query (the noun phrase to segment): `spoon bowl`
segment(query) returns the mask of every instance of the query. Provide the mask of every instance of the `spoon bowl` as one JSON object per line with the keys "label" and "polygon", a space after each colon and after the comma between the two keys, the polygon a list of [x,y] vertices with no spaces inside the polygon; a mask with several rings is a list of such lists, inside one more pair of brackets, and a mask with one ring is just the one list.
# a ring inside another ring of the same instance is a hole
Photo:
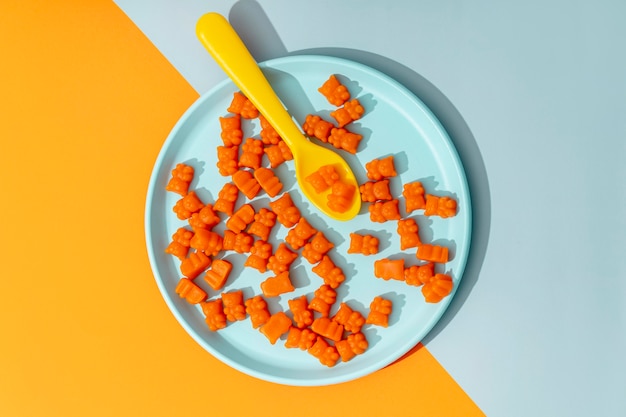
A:
{"label": "spoon bowl", "polygon": [[[306,198],[322,212],[333,219],[344,221],[350,220],[360,212],[361,200],[358,183],[354,174],[346,160],[332,150],[311,142],[303,133],[283,105],[254,59],[237,33],[223,16],[217,13],[207,13],[200,18],[196,26],[196,33],[200,41],[215,60],[241,91],[254,105],[279,135],[293,154],[296,178],[299,186]],[[333,166],[338,174],[340,181],[353,186],[355,191],[346,211],[340,212],[332,210],[328,205],[328,196],[330,189],[319,194],[306,179],[310,175],[326,164]]]}

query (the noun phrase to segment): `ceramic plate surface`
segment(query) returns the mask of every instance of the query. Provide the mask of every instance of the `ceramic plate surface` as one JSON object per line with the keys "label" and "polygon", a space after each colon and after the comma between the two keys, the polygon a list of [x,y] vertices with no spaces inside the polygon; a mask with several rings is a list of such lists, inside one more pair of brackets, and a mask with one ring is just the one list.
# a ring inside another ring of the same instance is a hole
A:
{"label": "ceramic plate surface", "polygon": [[[349,161],[360,183],[368,182],[364,163],[393,154],[398,175],[390,179],[391,193],[400,200],[401,215],[417,221],[422,242],[448,246],[451,261],[436,266],[436,272],[447,273],[453,278],[455,286],[452,294],[437,304],[425,303],[420,287],[410,286],[402,281],[386,281],[374,277],[374,262],[380,258],[405,259],[406,267],[420,263],[415,256],[415,249],[400,250],[399,238],[396,232],[397,222],[374,223],[369,218],[368,203],[364,203],[359,216],[348,222],[335,221],[325,216],[305,200],[297,188],[292,161],[281,165],[276,171],[306,219],[336,245],[329,255],[346,274],[346,280],[338,289],[338,298],[331,315],[343,301],[366,316],[373,298],[380,295],[393,301],[393,310],[388,328],[366,325],[362,329],[369,342],[369,350],[350,361],[328,368],[305,351],[284,348],[285,335],[272,346],[262,333],[253,328],[249,319],[232,323],[218,332],[209,331],[199,306],[189,304],[174,292],[181,276],[178,259],[163,253],[175,231],[189,224],[176,218],[172,208],[180,196],[164,189],[176,164],[182,162],[195,167],[195,177],[190,186],[206,204],[215,202],[219,191],[228,178],[219,175],[216,165],[216,146],[221,145],[219,117],[225,116],[236,87],[228,80],[201,96],[180,119],[165,142],[155,164],[148,189],[145,218],[147,248],[155,279],[168,306],[185,330],[205,349],[221,361],[242,372],[261,379],[283,384],[307,386],[335,384],[359,378],[383,368],[413,348],[434,326],[447,308],[461,279],[469,252],[471,229],[471,205],[465,174],[457,154],[447,134],[428,108],[404,87],[380,72],[347,60],[318,56],[293,56],[265,62],[260,66],[293,118],[301,125],[308,114],[317,114],[332,122],[329,112],[335,109],[317,90],[333,73],[365,107],[365,116],[347,127],[363,136],[357,155],[344,154]],[[454,197],[458,202],[457,216],[446,219],[424,216],[423,211],[405,212],[401,193],[403,184],[421,180],[427,193]],[[233,252],[218,255],[234,264],[233,270],[224,288],[220,292],[212,290],[200,276],[195,280],[214,300],[223,292],[243,290],[245,299],[261,293],[260,283],[274,274],[270,271],[263,273],[243,265],[246,256]],[[305,294],[310,297],[323,282],[311,269],[312,265],[301,257],[290,268],[295,291],[268,300],[270,312],[284,311],[289,314],[287,301]],[[380,253],[368,256],[347,253],[352,232],[375,235],[380,241]],[[260,129],[258,120],[243,120],[244,137],[258,136]],[[288,230],[277,222],[270,239],[275,248],[285,237]],[[268,207],[269,197],[262,191],[252,203],[255,208]],[[221,223],[214,230],[223,232],[225,227]],[[242,205],[246,199],[241,195],[237,204]]]}

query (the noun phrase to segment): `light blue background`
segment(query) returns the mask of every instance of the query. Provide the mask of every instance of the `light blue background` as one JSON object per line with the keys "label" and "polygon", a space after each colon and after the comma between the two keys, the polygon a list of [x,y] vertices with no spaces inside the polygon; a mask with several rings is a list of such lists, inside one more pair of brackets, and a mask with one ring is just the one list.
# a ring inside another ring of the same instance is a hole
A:
{"label": "light blue background", "polygon": [[447,315],[423,342],[487,416],[626,416],[626,260],[626,23],[626,4],[623,0],[575,1],[404,1],[320,0],[313,2],[281,0],[255,1],[117,0],[118,4],[200,94],[226,77],[195,38],[195,22],[204,12],[217,11],[228,17],[260,61],[289,54],[320,53],[352,59],[383,71],[408,87],[433,110],[453,139],[466,168],[474,205],[474,242],[465,277]]}

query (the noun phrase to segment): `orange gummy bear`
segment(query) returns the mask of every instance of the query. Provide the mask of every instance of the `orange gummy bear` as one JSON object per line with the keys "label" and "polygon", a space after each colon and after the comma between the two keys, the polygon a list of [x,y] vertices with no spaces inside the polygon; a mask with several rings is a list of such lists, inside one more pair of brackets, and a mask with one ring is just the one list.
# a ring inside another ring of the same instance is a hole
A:
{"label": "orange gummy bear", "polygon": [[390,192],[389,182],[388,178],[383,180],[366,182],[359,187],[361,194],[362,201],[367,202],[374,202],[382,200],[392,200],[392,196]]}
{"label": "orange gummy bear", "polygon": [[295,250],[297,250],[304,246],[304,245],[311,237],[317,233],[316,229],[312,227],[304,217],[300,217],[299,221],[293,228],[289,230],[285,238],[285,242],[286,242]]}
{"label": "orange gummy bear", "polygon": [[335,127],[332,123],[323,119],[318,115],[314,115],[310,114],[306,116],[305,121],[302,126],[304,132],[309,136],[314,137],[326,143],[330,134],[331,130]]}
{"label": "orange gummy bear", "polygon": [[223,242],[222,236],[215,232],[205,229],[196,229],[193,237],[190,242],[190,247],[203,252],[208,255],[215,256],[222,250],[222,246]]}
{"label": "orange gummy bear", "polygon": [[434,275],[434,263],[430,262],[422,265],[413,265],[408,268],[405,268],[404,274],[405,278],[405,282],[409,285],[416,286],[420,286],[430,281]]}
{"label": "orange gummy bear", "polygon": [[364,334],[360,332],[356,333],[348,335],[347,339],[351,349],[354,353],[359,354],[363,354],[368,347],[368,343],[366,338]]}
{"label": "orange gummy bear", "polygon": [[213,206],[213,210],[227,214],[229,216],[233,214],[234,209],[237,198],[238,198],[239,190],[234,184],[230,183],[225,183],[218,193],[218,197],[216,201]]}
{"label": "orange gummy bear", "polygon": [[327,204],[330,209],[337,212],[342,213],[348,210],[352,201],[354,197],[356,187],[350,184],[345,183],[341,181],[337,181],[332,184],[331,193],[327,197]]}
{"label": "orange gummy bear", "polygon": [[186,277],[190,279],[194,279],[202,272],[211,265],[211,259],[204,253],[200,251],[195,251],[190,253],[188,257],[183,260],[180,265],[180,269],[182,274]]}
{"label": "orange gummy bear", "polygon": [[399,210],[399,202],[397,199],[393,199],[389,201],[378,201],[370,204],[368,209],[370,216],[370,220],[374,222],[383,223],[389,220],[400,220],[401,216]]}
{"label": "orange gummy bear", "polygon": [[165,254],[166,253],[173,255],[182,260],[187,256],[188,251],[190,247],[190,241],[194,234],[195,233],[191,231],[182,227],[181,226],[172,236],[172,240],[165,250]]}
{"label": "orange gummy bear", "polygon": [[222,288],[225,284],[232,269],[232,264],[226,260],[220,259],[215,259],[212,263],[211,267],[206,272],[204,278],[211,288],[218,290]]}
{"label": "orange gummy bear", "polygon": [[252,236],[245,232],[235,233],[230,230],[225,230],[223,238],[223,250],[233,250],[240,254],[247,253],[251,250],[254,240]]}
{"label": "orange gummy bear", "polygon": [[452,279],[449,275],[443,274],[435,274],[429,282],[425,283],[422,288],[422,292],[424,296],[426,302],[431,303],[436,303],[440,301],[452,291],[453,287],[453,283]]}
{"label": "orange gummy bear", "polygon": [[268,241],[272,229],[276,222],[276,217],[275,213],[270,210],[266,208],[261,208],[258,213],[254,215],[254,220],[248,229],[248,233],[252,235],[256,236],[261,240]]}
{"label": "orange gummy bear", "polygon": [[400,246],[401,250],[412,248],[419,246],[421,243],[418,232],[418,226],[415,220],[411,218],[398,220],[397,232],[400,237]]}
{"label": "orange gummy bear", "polygon": [[263,273],[267,271],[267,263],[268,263],[267,259],[263,259],[262,257],[252,254],[250,255],[249,255],[244,264],[244,266],[251,267],[258,270],[259,272]]}
{"label": "orange gummy bear", "polygon": [[180,243],[176,241],[171,241],[165,249],[164,252],[168,254],[172,255],[176,257],[182,261],[187,255],[189,250],[189,246],[185,246]]}
{"label": "orange gummy bear", "polygon": [[334,246],[334,244],[328,240],[322,232],[317,232],[313,238],[311,239],[309,243],[305,244],[302,252],[302,256],[311,264],[318,263],[326,253],[328,253]]}
{"label": "orange gummy bear", "polygon": [[241,290],[237,290],[235,291],[227,292],[221,294],[221,297],[223,305],[223,311],[228,321],[232,321],[231,322],[244,320],[246,317],[246,309],[244,304],[243,291]]}
{"label": "orange gummy bear", "polygon": [[341,83],[333,73],[322,85],[318,90],[328,101],[331,104],[335,106],[339,106],[343,105],[346,101],[350,99],[350,94],[346,86]]}
{"label": "orange gummy bear", "polygon": [[363,137],[359,134],[352,132],[344,128],[333,128],[328,138],[328,142],[336,148],[339,149],[344,150],[352,154],[356,154],[358,146]]}
{"label": "orange gummy bear", "polygon": [[294,323],[296,327],[301,329],[310,326],[313,322],[313,311],[309,307],[308,300],[306,295],[302,295],[302,296],[288,301],[289,308],[292,314]]}
{"label": "orange gummy bear", "polygon": [[232,214],[225,224],[227,228],[235,233],[239,233],[246,229],[247,226],[254,220],[255,214],[254,208],[249,204],[244,204]]}
{"label": "orange gummy bear", "polygon": [[286,271],[290,268],[289,267],[298,256],[297,254],[289,250],[285,243],[281,242],[278,247],[274,254],[269,257],[267,265],[267,268],[276,274]]}
{"label": "orange gummy bear", "polygon": [[336,120],[339,127],[343,127],[352,122],[361,118],[365,111],[359,100],[355,98],[347,102],[341,107],[336,110],[331,112],[330,115]]}
{"label": "orange gummy bear", "polygon": [[172,240],[184,246],[189,247],[190,247],[190,243],[192,238],[193,238],[194,232],[185,228],[181,227],[176,230],[176,231],[172,236]]}
{"label": "orange gummy bear", "polygon": [[266,260],[272,255],[272,244],[265,241],[258,240],[254,242],[254,243],[251,249],[251,253],[262,258]]}
{"label": "orange gummy bear", "polygon": [[307,350],[312,347],[318,338],[318,335],[309,329],[305,328],[300,329],[300,328],[292,326],[289,331],[285,345],[286,348],[298,348],[302,350]]}
{"label": "orange gummy bear", "polygon": [[389,317],[392,311],[392,304],[391,300],[386,299],[380,296],[376,296],[373,300],[370,305],[370,311],[366,319],[366,323],[369,324],[385,327],[388,327],[388,323]]}
{"label": "orange gummy bear", "polygon": [[334,321],[327,317],[319,317],[312,322],[311,329],[312,330],[319,335],[336,342],[342,339],[344,330],[344,326],[338,322]]}
{"label": "orange gummy bear", "polygon": [[260,284],[261,289],[265,297],[275,297],[285,293],[291,292],[295,290],[295,288],[292,283],[288,271],[285,271],[273,277],[269,277]]}
{"label": "orange gummy bear", "polygon": [[404,260],[403,258],[392,260],[388,258],[383,259],[379,259],[374,262],[374,273],[375,277],[380,278],[386,280],[392,279],[397,280],[404,280]]}
{"label": "orange gummy bear", "polygon": [[264,241],[258,240],[254,242],[254,243],[250,251],[251,253],[245,261],[244,266],[252,267],[263,273],[267,271],[268,260],[272,253],[272,245]]}
{"label": "orange gummy bear", "polygon": [[379,250],[379,239],[374,236],[370,235],[363,235],[355,233],[350,233],[350,245],[347,251],[350,254],[362,254],[367,256],[377,254]]}
{"label": "orange gummy bear", "polygon": [[219,224],[221,220],[219,216],[215,212],[211,204],[207,204],[198,212],[198,216],[201,221],[206,225],[206,228],[210,229]]}
{"label": "orange gummy bear", "polygon": [[365,164],[367,176],[370,180],[378,181],[384,178],[394,177],[398,174],[395,169],[394,159],[395,158],[391,155],[387,157],[382,159],[375,159]]}
{"label": "orange gummy bear", "polygon": [[330,165],[324,165],[314,172],[306,177],[305,179],[314,189],[317,193],[321,193],[325,191],[331,187],[335,182],[339,180],[339,175],[336,170],[334,166]]}
{"label": "orange gummy bear", "polygon": [[342,361],[346,362],[352,359],[357,355],[362,354],[368,349],[369,345],[367,340],[364,334],[360,332],[356,332],[347,336],[347,338],[335,343],[337,350],[341,357]]}
{"label": "orange gummy bear", "polygon": [[239,158],[239,162],[238,163],[239,167],[245,167],[253,169],[257,169],[261,166],[262,158],[263,153],[264,153],[262,141],[257,139],[251,138],[247,138],[245,142],[242,146],[242,152]]}
{"label": "orange gummy bear", "polygon": [[416,257],[421,260],[439,263],[446,263],[448,259],[449,252],[447,247],[439,245],[429,244],[422,244],[419,245],[416,253]]}
{"label": "orange gummy bear", "polygon": [[189,224],[194,232],[198,229],[201,229],[210,230],[211,228],[201,220],[199,212],[195,212],[197,213],[194,213],[187,219]]}
{"label": "orange gummy bear", "polygon": [[187,278],[181,278],[176,286],[175,291],[181,298],[185,298],[188,303],[193,304],[197,304],[204,301],[207,297],[207,293],[203,290],[191,280]]}
{"label": "orange gummy bear", "polygon": [[275,175],[273,171],[269,169],[264,167],[259,167],[254,172],[254,176],[257,181],[263,190],[272,198],[276,196],[283,189],[283,185],[279,178]]}
{"label": "orange gummy bear", "polygon": [[240,92],[235,92],[233,95],[233,99],[231,103],[227,109],[228,112],[232,113],[237,114],[246,119],[253,119],[258,117],[259,113],[255,106]]}
{"label": "orange gummy bear", "polygon": [[244,170],[239,170],[232,175],[232,179],[235,186],[250,200],[254,199],[260,190],[261,188],[257,180],[256,180],[251,172]]}
{"label": "orange gummy bear", "polygon": [[298,223],[301,217],[300,211],[294,204],[289,193],[285,193],[279,198],[269,203],[270,207],[277,217],[277,221],[282,225],[288,228],[292,227]]}
{"label": "orange gummy bear", "polygon": [[224,313],[222,300],[218,298],[219,299],[204,302],[200,304],[205,317],[205,321],[208,327],[212,331],[217,331],[226,327],[227,323],[227,318]]}
{"label": "orange gummy bear", "polygon": [[345,276],[341,268],[337,267],[328,255],[324,255],[321,260],[317,265],[312,268],[312,271],[322,278],[325,284],[335,289],[345,280]]}
{"label": "orange gummy bear", "polygon": [[428,194],[427,193],[426,199],[424,215],[429,216],[436,215],[445,218],[452,217],[456,215],[457,204],[456,200],[446,196],[440,197]]}
{"label": "orange gummy bear", "polygon": [[285,271],[273,277],[268,277],[265,281],[261,282],[261,291],[263,291],[263,295],[267,297],[278,297],[279,295],[287,293],[295,290],[290,278],[289,277],[289,271]]}
{"label": "orange gummy bear", "polygon": [[361,313],[352,309],[352,308],[345,303],[341,303],[339,308],[335,314],[332,319],[338,323],[344,326],[344,330],[354,333],[360,332],[361,328],[365,323],[365,319]]}
{"label": "orange gummy bear", "polygon": [[177,201],[172,209],[180,220],[186,220],[190,218],[192,214],[197,212],[201,210],[204,206],[204,204],[199,198],[194,191],[190,191],[183,197]]}
{"label": "orange gummy bear", "polygon": [[323,316],[328,316],[330,312],[331,306],[335,303],[337,295],[336,291],[327,284],[323,284],[314,292],[314,296],[309,304],[309,309],[310,309],[319,313]]}
{"label": "orange gummy bear", "polygon": [[238,169],[239,164],[238,161],[239,150],[238,146],[217,146],[217,161],[216,165],[221,176],[228,176],[234,174]]}
{"label": "orange gummy bear", "polygon": [[339,354],[341,359],[343,362],[347,362],[354,358],[356,355],[352,350],[346,338],[335,343],[335,346]]}
{"label": "orange gummy bear", "polygon": [[293,160],[293,155],[291,151],[284,141],[280,140],[276,145],[271,145],[263,149],[268,158],[271,167],[275,168],[287,161]]}
{"label": "orange gummy bear", "polygon": [[329,367],[333,367],[339,359],[339,354],[335,346],[331,345],[322,337],[318,337],[315,343],[307,350],[310,354],[318,359],[322,364]]}
{"label": "orange gummy bear", "polygon": [[223,142],[225,147],[231,147],[241,145],[243,137],[243,132],[241,128],[241,117],[238,113],[233,116],[225,117],[219,117],[219,119],[221,130],[221,138]]}
{"label": "orange gummy bear", "polygon": [[266,323],[261,326],[259,330],[263,334],[267,337],[271,344],[275,344],[278,339],[285,333],[287,333],[292,326],[292,321],[285,313],[281,311],[274,314],[270,316]]}
{"label": "orange gummy bear", "polygon": [[178,163],[172,171],[171,174],[172,175],[168,183],[165,188],[168,191],[174,192],[181,195],[181,196],[185,196],[188,192],[189,185],[193,178],[194,174],[194,168],[191,166],[182,163]]}
{"label": "orange gummy bear", "polygon": [[405,200],[405,207],[408,214],[414,211],[414,210],[423,209],[426,207],[425,196],[425,191],[423,186],[420,181],[415,181],[411,183],[404,184],[402,194]]}
{"label": "orange gummy bear", "polygon": [[278,144],[281,139],[276,131],[266,119],[266,118],[259,114],[259,119],[261,128],[260,135],[262,142],[266,145],[274,145]]}
{"label": "orange gummy bear", "polygon": [[261,295],[257,295],[253,297],[246,300],[244,304],[246,308],[245,311],[249,315],[253,328],[257,328],[264,324],[269,320],[270,314],[268,308],[267,303]]}

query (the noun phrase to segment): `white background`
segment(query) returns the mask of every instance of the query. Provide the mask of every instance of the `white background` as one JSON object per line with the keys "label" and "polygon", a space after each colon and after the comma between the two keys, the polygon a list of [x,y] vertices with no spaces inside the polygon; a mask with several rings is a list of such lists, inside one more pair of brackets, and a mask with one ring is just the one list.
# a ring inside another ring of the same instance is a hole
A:
{"label": "white background", "polygon": [[626,416],[626,310],[626,70],[626,3],[620,0],[578,1],[406,1],[320,0],[313,2],[281,0],[263,1],[119,0],[115,1],[200,94],[226,77],[195,38],[195,23],[204,12],[217,11],[228,17],[259,61],[292,54],[320,53],[351,59],[383,71],[409,88],[430,107],[450,134],[466,168],[474,209],[473,245],[466,273],[447,314],[423,342],[481,409],[489,416]]}

